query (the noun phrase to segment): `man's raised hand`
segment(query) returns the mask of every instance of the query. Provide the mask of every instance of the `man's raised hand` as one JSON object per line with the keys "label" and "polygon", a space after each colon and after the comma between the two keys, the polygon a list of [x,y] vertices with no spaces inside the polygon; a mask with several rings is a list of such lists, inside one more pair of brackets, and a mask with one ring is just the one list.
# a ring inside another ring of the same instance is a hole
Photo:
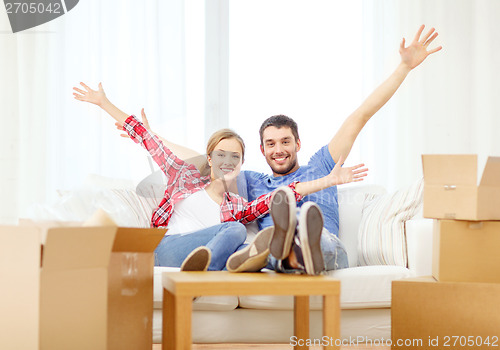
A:
{"label": "man's raised hand", "polygon": [[426,59],[426,57],[442,49],[442,46],[439,46],[428,51],[428,47],[432,42],[438,35],[434,28],[431,28],[422,38],[421,36],[424,29],[426,25],[422,25],[419,29],[410,45],[405,48],[405,40],[403,37],[400,47],[399,51],[401,56],[402,63],[406,65],[408,68],[412,69],[416,67]]}

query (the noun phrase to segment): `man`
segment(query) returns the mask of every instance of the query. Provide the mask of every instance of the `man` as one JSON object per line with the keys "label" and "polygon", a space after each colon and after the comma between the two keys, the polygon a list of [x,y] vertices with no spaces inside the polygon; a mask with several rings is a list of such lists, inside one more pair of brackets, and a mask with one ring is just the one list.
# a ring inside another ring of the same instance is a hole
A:
{"label": "man", "polygon": [[[405,39],[402,40],[400,47],[401,62],[396,69],[344,122],[330,142],[313,155],[307,165],[299,166],[297,159],[297,153],[301,147],[297,124],[289,117],[282,115],[273,116],[264,121],[260,128],[261,151],[273,172],[272,176],[250,171],[244,172],[248,200],[252,200],[261,195],[293,181],[306,181],[319,178],[331,172],[336,163],[347,158],[359,133],[370,119],[394,94],[411,70],[424,61],[427,56],[441,50],[441,46],[428,51],[428,46],[438,35],[432,27],[423,37],[424,24],[422,25],[409,46],[405,48]],[[309,274],[316,274],[324,270],[331,270],[348,267],[347,257],[344,247],[337,237],[339,226],[337,194],[337,187],[331,187],[305,197],[298,205],[310,201],[317,204],[317,208],[307,205],[308,215],[299,215],[298,230],[290,230],[285,219],[282,224],[276,217],[267,216],[259,220],[260,229],[274,225],[275,231],[270,248],[273,258],[268,266],[280,271],[295,270],[304,271]],[[294,201],[282,200],[283,204],[272,203],[271,212],[278,211],[294,217]],[[307,254],[312,259],[323,255],[324,263],[320,258],[312,262],[314,266],[306,267]],[[324,230],[314,228],[313,222],[320,222],[324,219]],[[289,207],[288,209],[278,209],[282,206]],[[273,249],[274,242],[279,248]],[[292,219],[289,225],[295,225]]]}
{"label": "man", "polygon": [[[247,191],[248,200],[253,200],[260,195],[274,190],[293,181],[307,181],[317,179],[331,172],[336,163],[342,163],[348,156],[359,133],[374,114],[392,97],[411,70],[417,67],[430,55],[440,50],[441,46],[428,50],[429,46],[438,35],[433,28],[422,36],[425,26],[421,25],[410,45],[406,47],[404,37],[399,48],[401,61],[393,73],[379,86],[366,99],[344,122],[329,143],[320,149],[305,166],[299,166],[296,155],[301,146],[297,125],[291,118],[281,115],[273,116],[264,121],[260,129],[261,151],[272,171],[272,176],[250,171],[244,171],[243,187],[239,187],[240,193]],[[260,229],[275,225],[275,230],[270,247],[272,258],[268,266],[276,270],[286,272],[290,270],[315,274],[348,266],[346,252],[341,242],[337,239],[339,226],[337,195],[335,186],[305,197],[299,205],[309,202],[298,214],[298,230],[295,229],[297,222],[295,214],[295,202],[290,199],[285,191],[272,201],[271,214],[259,220]],[[305,259],[313,260],[313,266],[306,268]]]}

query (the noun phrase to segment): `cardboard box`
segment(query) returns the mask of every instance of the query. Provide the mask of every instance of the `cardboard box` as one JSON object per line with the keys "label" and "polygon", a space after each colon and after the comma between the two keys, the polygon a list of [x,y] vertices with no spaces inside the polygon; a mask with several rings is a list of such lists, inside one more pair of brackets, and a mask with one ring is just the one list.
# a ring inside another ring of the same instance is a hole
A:
{"label": "cardboard box", "polygon": [[116,235],[111,256],[108,278],[109,285],[108,294],[108,350],[123,350],[152,349],[153,289],[154,250],[164,236],[166,229],[149,229],[119,228]]}
{"label": "cardboard box", "polygon": [[406,279],[392,282],[392,304],[391,308],[392,334],[392,349],[433,350],[439,349],[458,350],[487,349],[498,349],[500,345],[500,284],[472,283],[438,282],[430,277]]}
{"label": "cardboard box", "polygon": [[62,227],[48,229],[43,252],[40,282],[40,350],[95,349],[107,349],[107,305],[108,283],[108,266],[114,239],[117,229],[112,227]]}
{"label": "cardboard box", "polygon": [[477,155],[422,155],[424,179],[424,217],[428,218],[474,220],[500,220],[500,157],[489,157],[485,166],[480,184],[477,186]]}
{"label": "cardboard box", "polygon": [[[153,229],[121,228],[115,226],[97,227],[55,227],[62,223],[33,223],[28,220],[21,223],[25,226],[0,227],[0,255],[2,284],[10,288],[0,288],[0,323],[9,335],[0,337],[0,349],[40,349],[44,350],[73,349],[150,349],[152,345],[153,283],[153,252],[167,230]],[[41,258],[41,242],[45,242]]]}
{"label": "cardboard box", "polygon": [[[2,270],[2,275],[7,277],[7,288],[2,288],[2,300],[8,300],[9,306],[0,316],[6,327],[8,336],[2,336],[0,343],[9,342],[8,346],[1,346],[2,349],[41,349],[45,350],[72,349],[107,349],[107,290],[108,267],[116,229],[112,227],[87,228],[75,227],[51,227],[47,224],[38,225],[24,221],[23,226],[0,226]],[[45,244],[41,258],[41,243]]]}
{"label": "cardboard box", "polygon": [[500,255],[498,251],[500,246],[500,221],[480,221],[434,220],[432,274],[438,281],[459,282],[479,282],[500,283]]}
{"label": "cardboard box", "polygon": [[8,226],[0,226],[0,327],[1,331],[0,340],[0,349],[13,349],[34,350],[38,349],[39,337],[39,304],[40,286],[39,282],[40,268],[40,236],[38,230]]}

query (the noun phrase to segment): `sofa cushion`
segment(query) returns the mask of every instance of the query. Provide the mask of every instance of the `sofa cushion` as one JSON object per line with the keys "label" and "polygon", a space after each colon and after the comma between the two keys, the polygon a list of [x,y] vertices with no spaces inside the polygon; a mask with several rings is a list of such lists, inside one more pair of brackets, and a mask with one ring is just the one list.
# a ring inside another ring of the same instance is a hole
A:
{"label": "sofa cushion", "polygon": [[[393,280],[411,277],[411,272],[406,268],[398,266],[368,266],[349,268],[327,272],[329,276],[339,279],[341,282],[341,309],[349,309],[382,308],[391,306],[391,284]],[[268,309],[293,310],[293,296],[239,296],[239,306],[243,308],[258,309]],[[322,296],[312,296],[310,299],[310,307],[313,311],[322,309]]]}
{"label": "sofa cushion", "polygon": [[125,227],[150,227],[151,216],[161,199],[155,198],[151,196],[139,195],[133,182],[129,180],[116,179],[95,175],[88,175],[83,185],[71,191],[67,191],[59,193],[59,197],[53,203],[47,204],[32,204],[28,210],[28,217],[37,221],[44,221],[51,220],[81,222],[86,221],[95,212],[100,209],[105,210],[117,225]]}
{"label": "sofa cushion", "polygon": [[338,187],[339,219],[339,237],[345,246],[348,257],[350,267],[358,266],[358,258],[357,254],[358,244],[358,234],[360,221],[361,221],[363,205],[367,195],[383,194],[387,192],[382,186],[374,185],[356,185],[344,185]]}
{"label": "sofa cushion", "polygon": [[407,248],[404,227],[405,222],[415,216],[422,207],[423,187],[423,180],[421,179],[409,187],[399,190],[394,193],[368,197],[363,207],[362,217],[359,226],[358,249],[358,265],[390,265],[407,266]]}
{"label": "sofa cushion", "polygon": [[[193,310],[212,311],[230,311],[235,309],[238,305],[238,296],[201,296],[194,301],[193,306]],[[162,309],[163,294],[162,281],[162,273],[165,272],[179,271],[179,268],[167,267],[162,267],[154,266],[154,293],[153,297],[155,309]]]}

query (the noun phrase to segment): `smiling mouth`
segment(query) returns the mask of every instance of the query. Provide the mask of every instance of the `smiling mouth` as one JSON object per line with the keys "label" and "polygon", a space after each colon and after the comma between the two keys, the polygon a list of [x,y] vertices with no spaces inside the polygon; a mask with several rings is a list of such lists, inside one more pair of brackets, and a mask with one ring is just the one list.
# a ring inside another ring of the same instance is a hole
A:
{"label": "smiling mouth", "polygon": [[234,168],[220,168],[220,169],[223,173],[227,173],[226,174],[234,171]]}
{"label": "smiling mouth", "polygon": [[273,158],[274,161],[279,164],[283,164],[289,157],[290,156],[286,156],[282,157],[277,157]]}

